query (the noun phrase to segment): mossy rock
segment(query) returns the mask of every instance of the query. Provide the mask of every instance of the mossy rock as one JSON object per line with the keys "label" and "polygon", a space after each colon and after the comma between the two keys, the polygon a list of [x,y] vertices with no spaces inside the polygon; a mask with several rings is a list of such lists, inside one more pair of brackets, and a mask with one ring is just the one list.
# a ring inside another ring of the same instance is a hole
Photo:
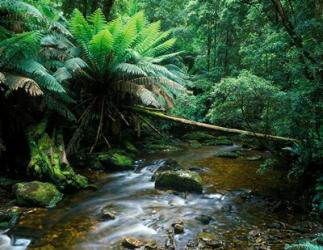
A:
{"label": "mossy rock", "polygon": [[225,158],[232,158],[232,159],[240,157],[239,156],[239,154],[235,152],[219,152],[215,154],[216,157]]}
{"label": "mossy rock", "polygon": [[125,143],[125,148],[127,152],[134,154],[138,154],[139,152],[139,151],[132,143],[128,142]]}
{"label": "mossy rock", "polygon": [[196,132],[188,133],[183,136],[182,139],[187,140],[194,140],[202,142],[204,141],[217,139],[216,138],[216,137],[212,135],[205,132],[199,131]]}
{"label": "mossy rock", "polygon": [[19,205],[25,206],[48,207],[53,207],[62,199],[63,195],[58,190],[54,184],[41,182],[37,181],[32,181],[34,182],[18,183],[14,186],[14,192],[16,196],[18,206]]}
{"label": "mossy rock", "polygon": [[101,162],[103,166],[107,168],[108,170],[117,171],[131,170],[134,169],[134,161],[130,156],[126,154],[122,151],[110,151],[112,152],[102,153],[104,154],[99,154],[97,159]]}
{"label": "mossy rock", "polygon": [[198,142],[200,141],[194,140],[190,140],[189,143],[190,141],[190,146],[195,149],[203,147],[202,146],[202,144]]}
{"label": "mossy rock", "polygon": [[263,157],[260,155],[256,155],[254,156],[246,157],[246,160],[251,161],[260,161]]}
{"label": "mossy rock", "polygon": [[176,171],[181,170],[183,169],[181,165],[176,161],[171,159],[168,159],[155,171],[152,177],[152,181],[154,181],[155,180],[157,175],[163,172],[168,171]]}
{"label": "mossy rock", "polygon": [[4,230],[12,228],[17,222],[19,218],[20,214],[18,211],[6,211],[0,210],[0,230]]}
{"label": "mossy rock", "polygon": [[218,136],[215,141],[215,144],[221,146],[228,146],[233,145],[233,143],[228,137],[224,136]]}
{"label": "mossy rock", "polygon": [[201,193],[203,189],[201,177],[197,173],[187,170],[181,170],[177,171],[164,171],[159,174],[156,175],[155,188],[160,189],[169,189],[182,192],[194,192]]}

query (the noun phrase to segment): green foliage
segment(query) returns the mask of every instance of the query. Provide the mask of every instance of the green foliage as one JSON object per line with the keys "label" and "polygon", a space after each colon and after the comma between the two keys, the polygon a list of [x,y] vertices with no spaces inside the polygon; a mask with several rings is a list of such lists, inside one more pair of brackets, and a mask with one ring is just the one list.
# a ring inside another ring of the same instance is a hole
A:
{"label": "green foliage", "polygon": [[270,126],[274,117],[274,110],[280,105],[278,101],[279,89],[275,87],[269,82],[246,71],[242,71],[237,78],[225,78],[213,88],[212,97],[214,101],[210,110],[209,109],[208,117],[212,123],[234,127],[237,126],[251,130],[258,130],[262,128],[268,133],[272,132]]}

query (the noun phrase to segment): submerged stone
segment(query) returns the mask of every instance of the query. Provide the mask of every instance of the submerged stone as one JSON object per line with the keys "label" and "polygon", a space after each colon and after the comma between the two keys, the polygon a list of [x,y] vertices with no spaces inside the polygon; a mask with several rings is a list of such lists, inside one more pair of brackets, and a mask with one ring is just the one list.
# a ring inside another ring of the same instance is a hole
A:
{"label": "submerged stone", "polygon": [[240,155],[235,152],[219,152],[215,154],[216,157],[225,158],[238,158],[239,156]]}
{"label": "submerged stone", "polygon": [[195,149],[200,148],[203,146],[200,142],[199,144],[199,141],[195,140],[190,140],[189,143],[190,141],[190,146]]}
{"label": "submerged stone", "polygon": [[245,158],[249,161],[258,161],[262,159],[262,156],[258,155],[254,155],[256,156],[252,156]]}
{"label": "submerged stone", "polygon": [[155,187],[158,189],[170,189],[183,192],[194,192],[201,193],[203,189],[201,177],[197,173],[187,170],[181,170],[177,171],[166,171],[162,172],[156,176]]}
{"label": "submerged stone", "polygon": [[201,216],[196,216],[198,217],[194,218],[200,222],[205,225],[209,224],[212,219],[212,217],[207,215],[199,215]]}
{"label": "submerged stone", "polygon": [[215,144],[221,146],[228,146],[233,145],[233,142],[229,139],[227,137],[221,136],[219,137],[217,137],[216,141],[215,139]]}
{"label": "submerged stone", "polygon": [[63,195],[58,190],[54,184],[41,182],[37,181],[32,181],[34,182],[18,183],[14,186],[14,190],[17,200],[18,205],[26,206],[49,207],[53,207],[61,200]]}
{"label": "submerged stone", "polygon": [[216,137],[212,135],[205,132],[199,131],[196,132],[188,133],[183,136],[182,138],[186,140],[194,140],[201,141],[212,140],[216,138]]}

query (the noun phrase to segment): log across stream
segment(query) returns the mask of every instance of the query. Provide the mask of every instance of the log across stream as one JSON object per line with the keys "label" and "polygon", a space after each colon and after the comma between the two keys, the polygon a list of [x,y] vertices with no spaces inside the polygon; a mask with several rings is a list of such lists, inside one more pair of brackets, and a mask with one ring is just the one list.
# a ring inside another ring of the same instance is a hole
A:
{"label": "log across stream", "polygon": [[[293,190],[285,183],[279,180],[283,173],[275,170],[260,176],[256,174],[256,170],[261,161],[249,161],[242,157],[235,159],[227,159],[215,157],[216,152],[239,150],[239,146],[213,146],[196,149],[189,148],[178,152],[161,152],[143,156],[137,163],[139,167],[137,171],[121,172],[112,174],[102,173],[92,174],[91,178],[96,180],[101,185],[97,191],[84,191],[80,193],[66,196],[63,202],[57,208],[49,209],[35,209],[23,215],[19,223],[9,235],[17,240],[14,244],[22,246],[12,246],[7,249],[25,249],[27,244],[29,249],[122,249],[121,244],[122,239],[126,237],[133,237],[137,239],[154,240],[163,248],[169,237],[167,232],[174,222],[178,220],[182,221],[184,226],[184,233],[175,235],[173,239],[177,249],[196,249],[197,240],[205,240],[209,237],[218,242],[220,249],[242,249],[262,247],[269,247],[264,249],[281,249],[287,243],[320,229],[320,225],[309,220],[301,221],[299,214],[288,210],[288,205],[280,205],[279,201],[293,196]],[[193,168],[201,174],[204,182],[204,194],[187,194],[156,190],[151,179],[153,172],[162,165],[165,159],[174,159],[186,168]],[[101,209],[107,206],[112,206],[117,216],[111,220],[104,220],[100,217]],[[255,152],[266,158],[269,153],[265,152]],[[246,154],[256,153],[249,150]],[[207,222],[200,219],[208,218]],[[298,230],[301,226],[303,231]]]}

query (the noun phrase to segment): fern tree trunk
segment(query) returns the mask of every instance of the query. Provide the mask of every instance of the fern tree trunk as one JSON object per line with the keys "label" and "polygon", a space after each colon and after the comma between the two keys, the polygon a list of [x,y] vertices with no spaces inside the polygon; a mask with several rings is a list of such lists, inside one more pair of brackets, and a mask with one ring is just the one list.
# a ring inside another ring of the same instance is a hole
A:
{"label": "fern tree trunk", "polygon": [[52,138],[45,132],[46,128],[47,122],[43,122],[30,130],[28,134],[28,139],[31,155],[31,159],[28,166],[28,173],[36,178],[52,182],[62,190],[67,189],[77,189],[84,188],[88,186],[87,178],[75,173],[75,172],[67,160],[65,150],[62,133],[57,131],[54,132]]}

